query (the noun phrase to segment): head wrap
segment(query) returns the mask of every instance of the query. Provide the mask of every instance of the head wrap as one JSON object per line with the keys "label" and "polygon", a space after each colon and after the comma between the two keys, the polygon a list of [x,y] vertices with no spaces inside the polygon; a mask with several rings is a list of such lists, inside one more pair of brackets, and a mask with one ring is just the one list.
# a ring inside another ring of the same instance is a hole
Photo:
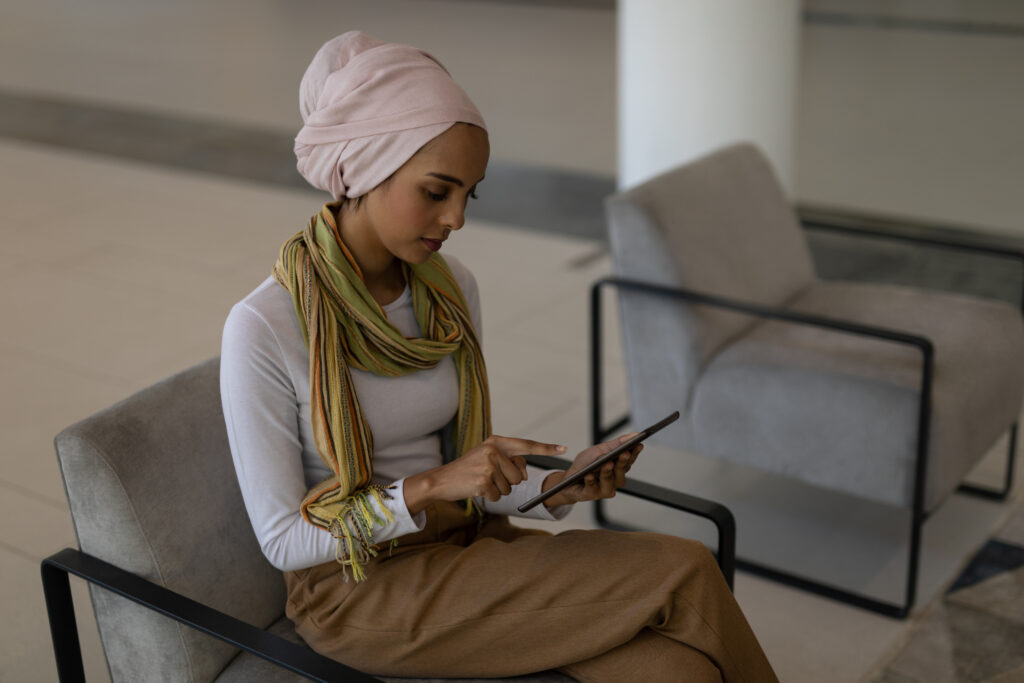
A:
{"label": "head wrap", "polygon": [[394,173],[425,144],[459,121],[485,128],[483,118],[464,91],[454,82],[445,68],[431,55],[410,46],[383,42],[356,30],[331,39],[321,47],[304,74],[300,87],[300,108],[304,125],[294,140],[298,170],[311,185],[328,192],[336,199],[358,197],[368,192]]}

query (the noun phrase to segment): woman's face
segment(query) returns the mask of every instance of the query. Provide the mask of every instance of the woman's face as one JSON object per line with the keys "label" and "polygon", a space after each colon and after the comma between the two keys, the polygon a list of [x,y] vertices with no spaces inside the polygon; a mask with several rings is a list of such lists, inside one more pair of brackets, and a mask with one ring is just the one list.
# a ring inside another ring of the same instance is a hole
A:
{"label": "woman's face", "polygon": [[489,144],[486,131],[476,126],[459,123],[427,144],[408,161],[387,181],[369,193],[361,204],[374,242],[394,257],[412,264],[424,263],[435,252],[439,250],[452,231],[460,229],[464,223],[466,206],[478,183],[483,180],[489,156]]}

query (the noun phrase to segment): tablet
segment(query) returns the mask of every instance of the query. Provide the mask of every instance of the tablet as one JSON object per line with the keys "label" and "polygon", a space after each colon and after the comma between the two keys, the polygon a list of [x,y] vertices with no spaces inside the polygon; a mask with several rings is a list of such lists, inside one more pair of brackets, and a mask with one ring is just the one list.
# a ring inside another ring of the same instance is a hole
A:
{"label": "tablet", "polygon": [[638,444],[678,419],[680,414],[676,411],[665,418],[638,433],[612,450],[598,458],[582,469],[565,478],[560,482],[517,508],[519,512],[526,512],[560,491],[581,481],[587,474],[596,470],[606,463],[616,458],[622,453],[631,449]]}

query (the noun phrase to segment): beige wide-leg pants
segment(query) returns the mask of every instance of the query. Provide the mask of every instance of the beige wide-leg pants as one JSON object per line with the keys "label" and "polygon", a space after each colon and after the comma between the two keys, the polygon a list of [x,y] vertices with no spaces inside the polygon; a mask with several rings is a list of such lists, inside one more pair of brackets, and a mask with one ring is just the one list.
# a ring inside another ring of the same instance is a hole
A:
{"label": "beige wide-leg pants", "polygon": [[542,531],[513,527],[505,517],[487,517],[483,525],[465,515],[461,505],[445,503],[428,507],[425,530],[401,538],[397,549],[384,551],[367,566],[367,581],[346,583],[338,563],[331,563],[284,574],[288,590],[287,614],[304,640],[316,651],[371,674],[422,677],[500,677],[557,669],[582,682],[607,683],[619,681],[709,681],[771,683],[778,681],[710,553],[701,543],[664,535],[602,531],[570,531],[554,536]]}

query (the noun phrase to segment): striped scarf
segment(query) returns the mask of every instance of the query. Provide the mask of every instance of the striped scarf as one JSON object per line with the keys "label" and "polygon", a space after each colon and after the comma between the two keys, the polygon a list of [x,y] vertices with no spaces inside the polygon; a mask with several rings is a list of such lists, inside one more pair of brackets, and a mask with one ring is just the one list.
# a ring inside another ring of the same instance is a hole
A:
{"label": "striped scarf", "polygon": [[[399,376],[433,367],[446,356],[453,356],[459,381],[459,401],[453,436],[455,458],[481,442],[490,432],[488,383],[483,359],[465,298],[445,260],[436,253],[424,265],[403,264],[412,295],[414,313],[423,337],[408,340],[391,322],[367,289],[355,259],[343,243],[333,214],[338,204],[326,204],[305,228],[284,243],[272,274],[291,294],[310,359],[310,395],[312,430],[318,453],[334,474],[307,492],[300,509],[306,521],[329,531],[337,541],[337,561],[350,568],[357,582],[365,578],[364,563],[377,552],[371,533],[373,525],[393,521],[383,502],[388,488],[372,484],[373,437],[362,412],[352,384],[350,367],[384,376]],[[372,503],[375,499],[387,519],[380,519]]]}

